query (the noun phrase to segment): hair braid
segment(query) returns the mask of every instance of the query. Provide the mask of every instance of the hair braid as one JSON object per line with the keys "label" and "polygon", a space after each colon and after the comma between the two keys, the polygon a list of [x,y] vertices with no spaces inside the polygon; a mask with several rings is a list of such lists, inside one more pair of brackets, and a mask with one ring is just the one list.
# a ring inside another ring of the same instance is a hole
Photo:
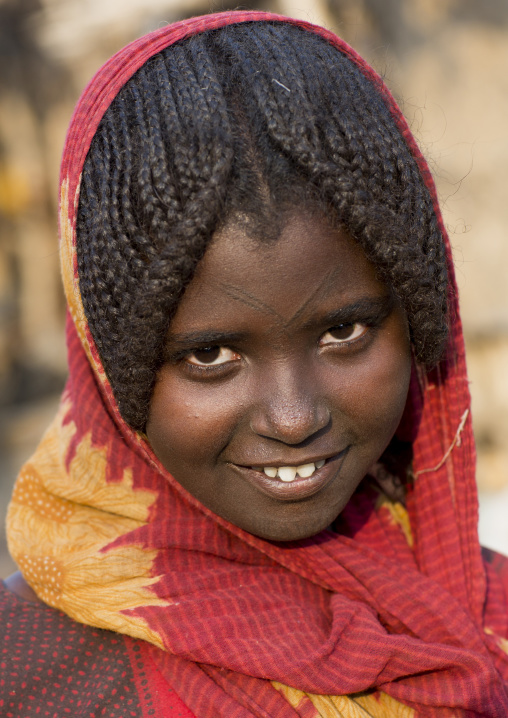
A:
{"label": "hair braid", "polygon": [[87,319],[123,416],[135,429],[144,429],[156,373],[161,364],[164,338],[179,301],[215,230],[231,217],[243,221],[261,238],[277,237],[282,208],[309,200],[336,217],[359,243],[385,283],[392,287],[407,312],[417,359],[429,365],[439,360],[447,335],[447,276],[443,241],[429,194],[417,165],[378,90],[349,59],[318,36],[283,22],[243,23],[200,34],[173,45],[149,60],[125,85],[107,111],[95,135],[84,167],[78,216],[78,263],[81,291]]}
{"label": "hair braid", "polygon": [[[142,429],[145,423],[155,376],[160,363],[165,333],[174,310],[217,222],[218,210],[223,203],[226,181],[232,158],[228,116],[223,97],[216,97],[219,86],[213,79],[213,68],[208,58],[196,53],[193,59],[187,48],[177,47],[177,61],[159,56],[147,63],[121,91],[110,107],[96,133],[86,163],[78,216],[78,266],[84,306],[92,332],[123,416],[134,428]],[[197,105],[207,117],[209,126],[198,135],[189,119]],[[206,152],[212,138],[225,140]],[[209,94],[215,95],[210,103]]]}

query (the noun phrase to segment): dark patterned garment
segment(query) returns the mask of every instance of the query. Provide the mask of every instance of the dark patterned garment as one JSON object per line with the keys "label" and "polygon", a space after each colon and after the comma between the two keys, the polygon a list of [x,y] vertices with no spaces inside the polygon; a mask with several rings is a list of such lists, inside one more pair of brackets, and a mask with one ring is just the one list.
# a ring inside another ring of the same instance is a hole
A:
{"label": "dark patterned garment", "polygon": [[160,649],[119,634],[77,623],[62,613],[43,604],[27,601],[10,592],[0,583],[0,718],[28,718],[35,715],[44,718],[95,718],[99,716],[110,718],[142,718],[153,716],[160,718],[193,718],[193,714],[189,711],[155,666],[153,655]]}

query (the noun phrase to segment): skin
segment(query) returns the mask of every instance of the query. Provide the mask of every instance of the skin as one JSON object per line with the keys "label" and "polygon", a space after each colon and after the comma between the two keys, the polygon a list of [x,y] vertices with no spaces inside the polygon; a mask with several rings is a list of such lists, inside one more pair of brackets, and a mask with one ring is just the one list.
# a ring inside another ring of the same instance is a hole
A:
{"label": "skin", "polygon": [[[258,537],[286,542],[311,536],[329,526],[345,506],[357,486],[388,445],[401,418],[408,391],[411,362],[407,318],[387,287],[378,280],[375,269],[345,230],[335,228],[325,217],[295,209],[287,218],[276,242],[264,243],[248,236],[240,226],[232,223],[216,233],[180,303],[167,337],[166,360],[157,378],[146,433],[157,458],[183,487],[215,513]],[[328,459],[316,485],[314,479],[286,484],[277,479],[263,483],[260,468],[303,464],[320,459]]]}

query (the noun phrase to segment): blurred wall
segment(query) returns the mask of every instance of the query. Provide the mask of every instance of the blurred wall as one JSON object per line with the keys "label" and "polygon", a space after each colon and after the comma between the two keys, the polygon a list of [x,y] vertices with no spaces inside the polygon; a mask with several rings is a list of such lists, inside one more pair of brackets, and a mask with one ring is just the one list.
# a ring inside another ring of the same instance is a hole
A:
{"label": "blurred wall", "polygon": [[[505,232],[508,225],[508,133],[508,5],[502,0],[325,0],[263,0],[241,4],[243,8],[272,10],[328,26],[352,44],[384,77],[400,103],[433,169],[455,253],[469,360],[475,427],[479,450],[478,480],[482,493],[508,489],[508,284],[505,278],[508,254]],[[12,482],[21,462],[31,451],[53,410],[65,377],[65,352],[63,334],[64,304],[60,285],[56,232],[56,210],[58,165],[67,123],[78,95],[92,74],[111,54],[132,39],[167,22],[193,15],[237,7],[226,0],[52,0],[0,0],[0,450],[0,499],[2,518]],[[0,545],[0,576],[11,567]]]}

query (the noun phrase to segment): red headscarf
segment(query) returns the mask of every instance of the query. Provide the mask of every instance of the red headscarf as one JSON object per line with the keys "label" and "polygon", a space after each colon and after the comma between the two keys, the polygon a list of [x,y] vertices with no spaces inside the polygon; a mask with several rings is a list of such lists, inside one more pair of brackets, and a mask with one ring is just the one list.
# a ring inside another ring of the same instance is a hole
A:
{"label": "red headscarf", "polygon": [[[441,218],[441,230],[447,243],[450,280],[451,340],[445,359],[429,374],[414,370],[406,411],[399,431],[413,441],[415,480],[408,493],[406,509],[365,489],[352,499],[340,519],[341,534],[326,530],[313,538],[284,545],[261,540],[217,517],[184,490],[158,462],[144,438],[130,429],[120,416],[87,324],[80,299],[75,244],[75,226],[81,173],[90,142],[106,109],[126,81],[154,54],[184,37],[233,23],[267,20],[289,22],[322,37],[357,65],[382,96],[418,164],[440,218],[433,180],[403,117],[382,81],[351,48],[323,28],[267,13],[239,12],[216,14],[177,23],[143,37],[120,51],[99,71],[81,97],[68,132],[61,170],[61,231],[63,275],[70,312],[67,328],[70,374],[59,413],[32,460],[21,470],[9,514],[10,547],[26,578],[42,599],[82,622],[144,638],[163,649],[157,652],[159,667],[182,698],[199,717],[315,716],[319,699],[313,695],[342,696],[374,690],[384,711],[374,715],[477,716],[504,718],[508,715],[507,582],[483,564],[478,540],[475,459],[463,343],[450,250]],[[343,715],[338,698],[321,715]]]}

